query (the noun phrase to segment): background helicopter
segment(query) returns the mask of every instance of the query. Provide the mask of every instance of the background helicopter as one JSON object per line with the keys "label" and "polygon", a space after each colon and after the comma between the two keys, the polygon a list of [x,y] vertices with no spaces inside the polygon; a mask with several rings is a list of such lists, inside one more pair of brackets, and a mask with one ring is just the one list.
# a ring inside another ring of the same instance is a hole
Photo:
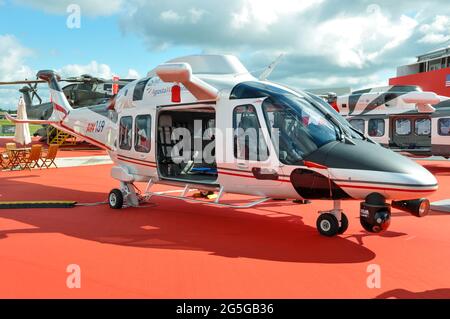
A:
{"label": "background helicopter", "polygon": [[336,98],[335,102],[331,101],[331,105],[339,111],[357,129],[382,145],[395,151],[414,156],[437,156],[450,157],[450,98],[438,95],[433,92],[424,92],[420,87],[411,85],[379,87],[355,91],[348,95],[340,96]]}
{"label": "background helicopter", "polygon": [[[134,79],[120,79],[115,77],[109,80],[92,76],[88,74],[78,76],[65,78],[58,81],[68,84],[63,87],[63,91],[72,108],[88,107],[96,112],[108,114],[107,105],[114,97],[120,89],[124,87],[127,83],[134,81]],[[26,84],[18,90],[23,96],[27,111],[27,115],[29,119],[40,120],[45,120],[49,119],[53,110],[52,102],[43,102],[43,99],[38,92],[38,84],[47,82],[40,80],[26,80],[22,81],[0,82],[0,85],[10,86],[15,85]],[[47,125],[42,125],[44,126],[33,134],[36,136],[41,136],[43,141],[47,139]]]}

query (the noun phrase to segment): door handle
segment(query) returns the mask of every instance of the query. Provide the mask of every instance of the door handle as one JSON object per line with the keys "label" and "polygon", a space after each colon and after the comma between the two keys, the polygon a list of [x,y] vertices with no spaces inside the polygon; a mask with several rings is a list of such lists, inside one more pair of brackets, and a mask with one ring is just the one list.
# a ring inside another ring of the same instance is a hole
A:
{"label": "door handle", "polygon": [[244,163],[237,163],[237,167],[241,169],[246,169],[248,168],[248,164]]}
{"label": "door handle", "polygon": [[270,169],[263,169],[259,167],[253,167],[252,170],[252,172],[256,179],[263,180],[278,180],[279,178],[279,176],[276,170]]}

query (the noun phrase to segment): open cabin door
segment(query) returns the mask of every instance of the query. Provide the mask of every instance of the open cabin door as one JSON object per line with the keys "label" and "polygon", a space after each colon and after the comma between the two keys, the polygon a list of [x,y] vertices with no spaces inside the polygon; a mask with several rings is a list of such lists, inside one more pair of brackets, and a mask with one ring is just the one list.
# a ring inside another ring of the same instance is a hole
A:
{"label": "open cabin door", "polygon": [[197,103],[199,104],[179,105],[158,108],[157,123],[157,161],[159,176],[163,179],[174,181],[210,185],[215,185],[217,178],[217,170],[215,156],[215,138],[214,134],[216,118],[215,105],[206,103]]}
{"label": "open cabin door", "polygon": [[219,101],[217,107],[217,128],[221,133],[222,137],[217,140],[217,163],[219,176],[218,181],[226,191],[259,195],[268,189],[280,186],[287,179],[284,175],[268,130],[261,107],[263,99],[252,99],[229,100]]}

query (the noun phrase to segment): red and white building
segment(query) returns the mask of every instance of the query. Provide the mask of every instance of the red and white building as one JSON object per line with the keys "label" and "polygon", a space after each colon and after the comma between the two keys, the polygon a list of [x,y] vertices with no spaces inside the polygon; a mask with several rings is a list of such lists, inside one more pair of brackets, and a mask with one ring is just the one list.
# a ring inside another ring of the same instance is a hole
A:
{"label": "red and white building", "polygon": [[413,85],[420,86],[423,91],[431,91],[443,96],[450,96],[450,45],[449,47],[440,49],[421,55],[417,57],[417,62],[409,65],[401,66],[397,68],[397,76],[389,80],[389,85]]}

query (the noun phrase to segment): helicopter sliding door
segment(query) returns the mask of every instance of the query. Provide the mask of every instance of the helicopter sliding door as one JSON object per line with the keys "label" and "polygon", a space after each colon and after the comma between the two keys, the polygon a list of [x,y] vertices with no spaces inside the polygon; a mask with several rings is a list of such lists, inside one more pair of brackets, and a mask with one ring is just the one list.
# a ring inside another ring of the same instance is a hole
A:
{"label": "helicopter sliding door", "polygon": [[431,117],[428,115],[397,115],[390,118],[391,130],[391,146],[404,150],[407,150],[413,153],[422,154],[428,154],[431,150]]}

